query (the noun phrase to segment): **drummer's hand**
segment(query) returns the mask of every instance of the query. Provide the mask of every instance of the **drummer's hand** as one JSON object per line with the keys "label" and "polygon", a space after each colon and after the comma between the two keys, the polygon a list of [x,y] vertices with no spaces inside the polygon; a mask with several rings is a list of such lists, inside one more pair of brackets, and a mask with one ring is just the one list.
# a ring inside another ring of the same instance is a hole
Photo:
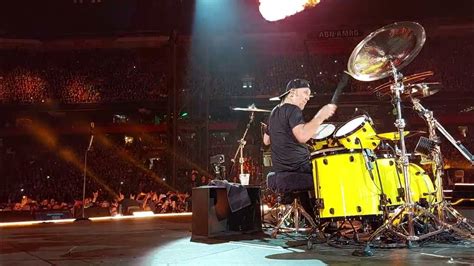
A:
{"label": "drummer's hand", "polygon": [[338,107],[334,104],[328,104],[324,106],[323,106],[317,114],[321,119],[325,120],[332,116],[335,112],[337,108]]}

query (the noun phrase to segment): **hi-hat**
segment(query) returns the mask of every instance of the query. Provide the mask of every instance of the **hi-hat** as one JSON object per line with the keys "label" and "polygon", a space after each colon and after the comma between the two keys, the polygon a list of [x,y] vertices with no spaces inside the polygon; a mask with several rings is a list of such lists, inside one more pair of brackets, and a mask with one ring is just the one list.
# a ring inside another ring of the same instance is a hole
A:
{"label": "hi-hat", "polygon": [[[380,133],[369,137],[369,139],[374,140],[385,140],[396,141],[400,140],[400,136],[399,132],[388,132],[384,133]],[[417,135],[427,133],[423,131],[404,131],[403,133],[404,137],[412,137]]]}
{"label": "hi-hat", "polygon": [[378,80],[393,74],[392,64],[398,70],[400,70],[411,62],[419,53],[426,39],[426,34],[424,28],[419,24],[415,22],[399,22],[385,26],[370,34],[361,42],[356,46],[351,55],[348,62],[348,73],[357,80],[368,81]]}
{"label": "hi-hat", "polygon": [[272,111],[263,109],[255,108],[257,107],[253,104],[246,108],[238,107],[231,108],[233,109],[231,110],[239,111],[256,112],[270,112]]}

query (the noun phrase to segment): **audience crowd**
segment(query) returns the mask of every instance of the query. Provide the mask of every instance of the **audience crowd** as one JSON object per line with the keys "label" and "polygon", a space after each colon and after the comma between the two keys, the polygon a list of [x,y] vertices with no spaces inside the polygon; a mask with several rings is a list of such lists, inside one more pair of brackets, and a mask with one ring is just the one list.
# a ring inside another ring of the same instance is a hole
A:
{"label": "audience crowd", "polygon": [[[60,102],[72,104],[77,103],[106,103],[152,101],[167,96],[170,68],[170,57],[167,48],[149,48],[140,50],[124,49],[105,49],[51,52],[16,50],[0,50],[0,104]],[[210,53],[208,59],[194,55],[185,49],[179,56],[178,65],[177,74],[181,94],[188,95],[209,89],[211,98],[219,98],[235,96],[263,96],[276,95],[281,87],[289,80],[296,77],[305,78],[311,81],[314,89],[321,93],[329,93],[333,91],[342,73],[347,67],[348,54],[294,54],[278,55],[258,54],[258,51],[243,53],[228,60],[222,60],[220,52]],[[407,75],[430,70],[436,72],[432,80],[442,82],[444,91],[467,91],[473,80],[471,71],[473,43],[470,37],[457,37],[448,42],[438,39],[428,39],[420,54],[402,72]],[[362,82],[353,80],[347,92],[367,92],[386,81]],[[206,68],[205,62],[210,62]]]}
{"label": "audience crowd", "polygon": [[0,50],[0,104],[15,104],[60,102],[69,104],[86,103],[132,102],[136,101],[153,100],[166,96],[167,91],[165,74],[168,66],[165,55],[158,49],[132,50],[119,49],[101,50],[89,50],[50,52],[15,50]]}
{"label": "audience crowd", "polygon": [[[125,145],[115,141],[113,145],[102,145],[98,141],[88,153],[87,164],[88,172],[86,186],[85,208],[93,207],[106,208],[111,215],[122,214],[130,214],[132,210],[150,210],[156,213],[190,211],[191,171],[183,172],[178,188],[173,188],[166,183],[168,165],[164,159],[166,155],[153,153],[142,148],[140,144]],[[85,151],[84,144],[63,140],[64,144],[63,148],[54,150],[48,149],[24,137],[18,140],[7,140],[1,152],[2,185],[0,189],[0,210],[8,211],[69,210],[77,215],[82,206],[83,177],[84,171],[82,158]],[[200,179],[194,185],[201,185],[201,181],[206,182],[206,177]],[[194,170],[193,175],[199,174]]]}

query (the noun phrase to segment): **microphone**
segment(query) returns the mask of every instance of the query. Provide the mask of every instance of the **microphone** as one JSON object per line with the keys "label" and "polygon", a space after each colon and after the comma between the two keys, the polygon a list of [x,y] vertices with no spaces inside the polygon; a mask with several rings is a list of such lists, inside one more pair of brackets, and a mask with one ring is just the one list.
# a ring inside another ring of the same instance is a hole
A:
{"label": "microphone", "polygon": [[367,111],[363,109],[359,108],[356,107],[354,113],[355,114],[357,114],[359,112],[363,114],[368,118],[370,123],[373,125],[374,125],[373,119],[371,117]]}
{"label": "microphone", "polygon": [[90,125],[90,141],[88,146],[87,151],[90,151],[91,149],[94,137],[94,126],[95,128],[94,122],[91,122]]}
{"label": "microphone", "polygon": [[336,87],[335,92],[332,98],[330,103],[332,104],[336,104],[342,91],[347,85],[349,79],[349,75],[345,72],[343,72],[342,77]]}
{"label": "microphone", "polygon": [[359,143],[362,150],[361,152],[363,156],[364,163],[367,170],[369,171],[373,170],[373,166],[372,163],[371,158],[373,158],[372,154],[368,154],[371,153],[369,149],[363,148],[362,144],[359,138],[357,136],[355,140],[355,141]]}
{"label": "microphone", "polygon": [[372,157],[367,150],[368,149],[363,149],[362,153],[364,160],[366,168],[366,169],[370,171],[374,169],[373,168],[372,162],[370,158],[371,157]]}

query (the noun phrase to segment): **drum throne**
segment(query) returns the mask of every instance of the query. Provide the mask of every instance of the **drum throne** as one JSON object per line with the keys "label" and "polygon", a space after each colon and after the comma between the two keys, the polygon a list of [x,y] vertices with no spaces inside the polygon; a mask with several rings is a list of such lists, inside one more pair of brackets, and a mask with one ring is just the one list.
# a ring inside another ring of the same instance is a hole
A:
{"label": "drum throne", "polygon": [[[317,225],[312,217],[303,207],[299,198],[299,195],[306,193],[310,193],[310,191],[314,191],[314,187],[312,174],[307,173],[287,172],[270,172],[267,176],[267,186],[276,193],[283,194],[285,197],[278,197],[284,199],[281,203],[286,205],[285,211],[280,217],[277,222],[277,224],[274,228],[271,235],[274,239],[280,231],[286,233],[290,232],[299,233],[305,231],[312,232],[317,229]],[[303,220],[306,220],[305,227],[301,227]],[[293,227],[287,227],[287,224],[293,225]]]}

